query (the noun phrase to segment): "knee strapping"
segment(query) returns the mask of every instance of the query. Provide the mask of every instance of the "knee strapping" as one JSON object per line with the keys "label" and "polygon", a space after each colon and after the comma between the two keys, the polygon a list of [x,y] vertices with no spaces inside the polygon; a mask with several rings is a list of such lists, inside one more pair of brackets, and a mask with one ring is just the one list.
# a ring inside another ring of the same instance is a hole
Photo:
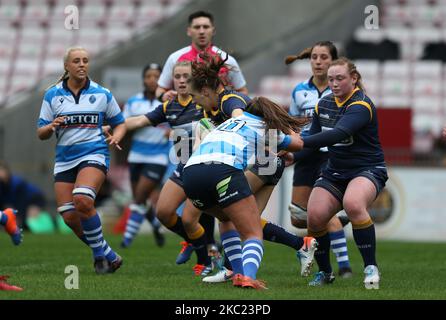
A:
{"label": "knee strapping", "polygon": [[304,220],[306,221],[308,217],[307,210],[296,204],[292,203],[291,203],[288,208],[292,217],[298,220]]}
{"label": "knee strapping", "polygon": [[87,196],[95,200],[96,196],[96,192],[94,188],[87,186],[79,186],[74,189],[72,193],[74,195],[72,196],[78,195],[82,195]]}
{"label": "knee strapping", "polygon": [[68,202],[61,205],[61,206],[57,208],[58,213],[62,215],[66,213],[71,211],[75,211],[75,207],[73,202]]}

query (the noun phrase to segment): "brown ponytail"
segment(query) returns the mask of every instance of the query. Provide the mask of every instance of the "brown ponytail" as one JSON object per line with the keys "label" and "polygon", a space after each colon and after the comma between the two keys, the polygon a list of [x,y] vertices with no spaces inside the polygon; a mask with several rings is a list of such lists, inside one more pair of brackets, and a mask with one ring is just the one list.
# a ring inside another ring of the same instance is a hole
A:
{"label": "brown ponytail", "polygon": [[304,125],[307,124],[309,120],[305,118],[300,118],[300,119],[292,117],[281,107],[267,98],[265,97],[255,97],[248,105],[246,111],[255,115],[262,117],[264,122],[266,123],[266,130],[272,129],[276,129],[288,134],[292,131],[299,132]]}
{"label": "brown ponytail", "polygon": [[299,54],[295,55],[290,55],[285,58],[285,64],[288,65],[292,63],[296,60],[307,59],[311,57],[311,54],[313,47],[308,47],[300,52]]}
{"label": "brown ponytail", "polygon": [[323,47],[327,47],[330,53],[332,61],[338,59],[338,54],[336,46],[330,41],[320,41],[316,43],[311,47],[306,48],[296,55],[290,55],[285,58],[285,64],[289,65],[290,64],[294,62],[295,60],[308,59],[311,57],[311,54],[314,47],[318,46]]}

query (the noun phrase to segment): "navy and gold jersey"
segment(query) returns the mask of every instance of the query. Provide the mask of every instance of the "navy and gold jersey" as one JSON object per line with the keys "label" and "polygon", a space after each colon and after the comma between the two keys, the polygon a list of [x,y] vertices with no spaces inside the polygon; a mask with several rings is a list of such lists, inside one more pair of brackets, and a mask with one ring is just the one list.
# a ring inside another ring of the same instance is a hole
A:
{"label": "navy and gold jersey", "polygon": [[329,153],[329,158],[328,167],[333,170],[340,171],[349,171],[368,167],[385,168],[384,156],[382,148],[379,140],[376,108],[368,96],[358,88],[357,87],[345,101],[341,102],[332,94],[326,96],[321,98],[316,106],[312,125],[310,129],[310,135],[335,128],[341,130],[348,135],[347,139],[328,147]]}
{"label": "navy and gold jersey", "polygon": [[151,112],[147,113],[146,116],[154,126],[164,122],[167,122],[175,132],[175,139],[174,143],[176,152],[178,157],[185,157],[184,151],[182,155],[181,150],[188,150],[187,158],[192,154],[192,150],[195,137],[194,136],[194,129],[195,123],[205,116],[204,115],[202,107],[193,102],[191,97],[184,101],[177,97],[178,98],[172,101],[167,101],[160,105]]}
{"label": "navy and gold jersey", "polygon": [[210,118],[217,126],[230,118],[232,113],[234,109],[240,109],[245,110],[248,104],[252,99],[246,95],[233,90],[222,90],[219,94],[218,104],[218,109],[215,111],[213,111],[209,114],[204,112],[205,116]]}

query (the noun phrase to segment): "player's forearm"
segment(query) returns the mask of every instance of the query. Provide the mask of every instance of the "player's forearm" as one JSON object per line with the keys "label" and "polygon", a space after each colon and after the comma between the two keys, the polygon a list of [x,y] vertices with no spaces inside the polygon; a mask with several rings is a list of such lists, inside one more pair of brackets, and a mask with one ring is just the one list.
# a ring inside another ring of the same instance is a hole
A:
{"label": "player's forearm", "polygon": [[130,117],[125,120],[125,125],[127,130],[134,130],[142,127],[147,126],[151,124],[150,120],[144,115],[139,115],[141,116],[131,117]]}
{"label": "player's forearm", "polygon": [[125,123],[122,123],[113,128],[113,136],[117,142],[120,142],[123,138],[125,135],[127,131],[127,128]]}
{"label": "player's forearm", "polygon": [[45,140],[50,139],[54,131],[54,127],[52,124],[48,124],[48,125],[38,128],[37,131],[38,138],[41,140]]}

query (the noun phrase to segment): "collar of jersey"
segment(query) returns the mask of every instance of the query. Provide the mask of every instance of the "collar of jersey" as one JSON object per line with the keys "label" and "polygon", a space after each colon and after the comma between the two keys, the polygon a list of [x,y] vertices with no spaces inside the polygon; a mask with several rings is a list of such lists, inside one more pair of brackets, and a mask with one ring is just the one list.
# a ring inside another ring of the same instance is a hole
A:
{"label": "collar of jersey", "polygon": [[328,88],[329,90],[329,86],[326,87],[323,91],[319,91],[318,87],[314,84],[313,80],[314,76],[311,76],[309,80],[308,81],[309,87],[313,87],[318,93],[319,97],[320,96],[326,91],[327,91]]}
{"label": "collar of jersey", "polygon": [[354,93],[360,90],[358,87],[355,87],[355,88],[345,100],[341,101],[336,97],[335,96],[335,101],[338,107],[342,107],[345,103],[346,102],[352,97]]}
{"label": "collar of jersey", "polygon": [[[90,80],[87,76],[87,79],[85,85],[79,90],[79,94],[83,91],[85,91],[89,89],[90,84]],[[62,85],[65,90],[71,93],[73,92],[69,89],[67,84],[68,78],[66,78],[65,80],[64,78]]]}
{"label": "collar of jersey", "polygon": [[204,52],[212,53],[212,48],[213,46],[211,42],[208,47],[207,47],[203,50],[199,50],[198,47],[197,49],[193,43],[191,45],[192,49],[191,50],[194,56],[198,56],[199,53]]}
{"label": "collar of jersey", "polygon": [[180,96],[178,94],[178,98],[177,99],[179,103],[182,107],[185,107],[192,101],[192,97],[191,96],[187,96],[189,97],[185,100],[182,100]]}

